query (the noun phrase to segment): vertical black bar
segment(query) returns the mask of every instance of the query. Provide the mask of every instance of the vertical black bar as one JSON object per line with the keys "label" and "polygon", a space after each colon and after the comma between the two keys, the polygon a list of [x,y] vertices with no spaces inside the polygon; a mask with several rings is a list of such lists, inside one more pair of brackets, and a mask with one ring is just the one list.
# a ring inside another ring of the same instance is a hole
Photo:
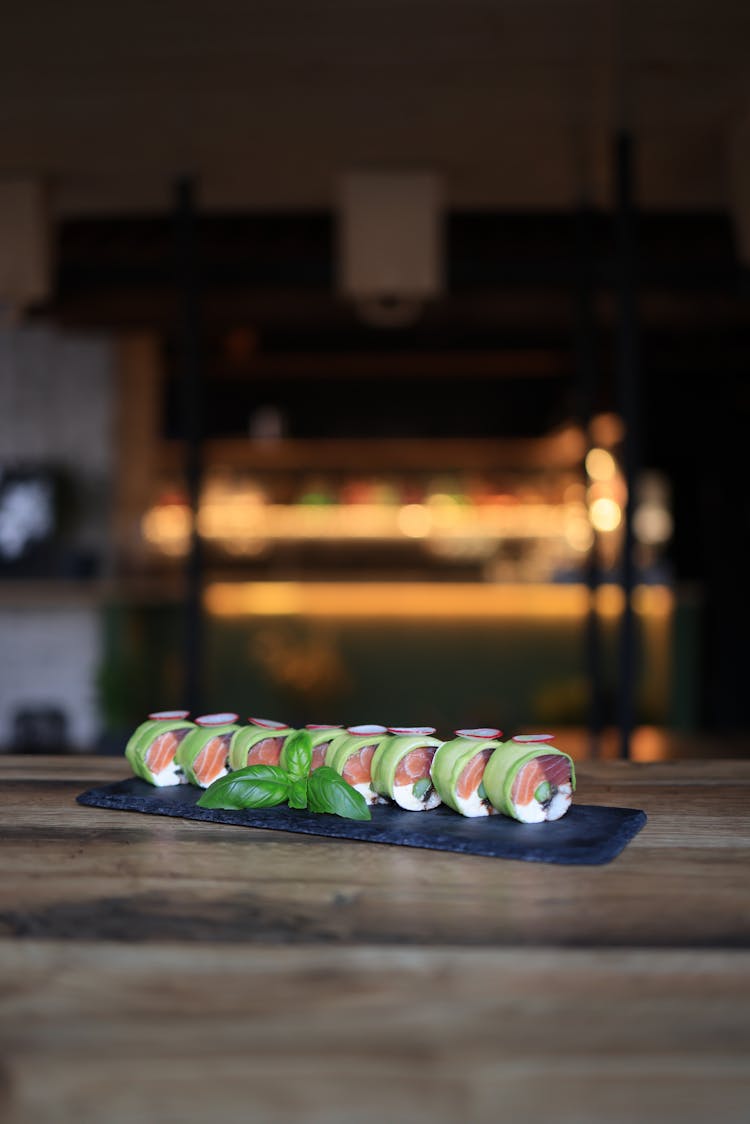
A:
{"label": "vertical black bar", "polygon": [[[576,224],[576,365],[578,411],[582,428],[587,437],[587,449],[592,416],[595,408],[597,375],[596,352],[596,321],[594,299],[592,216],[590,208],[583,201],[577,211]],[[584,637],[586,674],[588,685],[588,733],[591,756],[595,757],[599,755],[603,716],[602,649],[599,618],[596,607],[596,594],[599,582],[599,565],[595,541],[587,555],[585,576],[589,599]]]}
{"label": "vertical black bar", "polygon": [[633,145],[630,133],[620,132],[616,139],[616,173],[617,195],[616,203],[618,303],[619,308],[617,346],[617,385],[619,406],[624,424],[623,467],[627,496],[624,512],[624,536],[621,566],[621,585],[623,596],[623,613],[620,627],[618,705],[618,717],[620,732],[620,757],[630,757],[630,743],[635,722],[636,640],[633,595],[636,577],[635,567],[633,521],[632,517],[639,456],[638,329],[636,299],[636,217],[633,193]]}
{"label": "vertical black bar", "polygon": [[194,713],[202,711],[202,596],[203,570],[202,543],[198,528],[198,515],[202,476],[202,416],[203,394],[200,352],[198,255],[196,242],[195,191],[192,179],[182,178],[176,184],[176,256],[179,309],[178,368],[181,391],[182,418],[185,447],[185,474],[188,499],[192,517],[192,527],[189,550],[186,561],[184,615],[184,705]]}

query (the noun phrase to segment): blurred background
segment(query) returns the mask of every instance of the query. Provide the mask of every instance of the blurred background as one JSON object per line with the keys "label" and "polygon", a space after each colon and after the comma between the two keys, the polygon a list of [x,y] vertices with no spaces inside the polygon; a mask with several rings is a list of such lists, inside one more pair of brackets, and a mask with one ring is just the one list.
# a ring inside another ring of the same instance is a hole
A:
{"label": "blurred background", "polygon": [[457,727],[499,725],[508,733],[549,729],[576,754],[630,755],[641,760],[696,754],[750,754],[747,676],[750,380],[750,7],[739,0],[540,0],[218,1],[119,5],[30,1],[5,17],[0,54],[0,740],[2,751],[120,753],[130,731],[152,709],[229,710],[291,722],[433,724],[444,737]]}

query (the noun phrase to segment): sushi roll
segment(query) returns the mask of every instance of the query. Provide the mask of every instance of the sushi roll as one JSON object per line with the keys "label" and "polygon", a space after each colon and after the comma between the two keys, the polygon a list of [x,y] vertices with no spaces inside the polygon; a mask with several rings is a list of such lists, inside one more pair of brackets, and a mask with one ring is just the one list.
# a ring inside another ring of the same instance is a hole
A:
{"label": "sushi roll", "polygon": [[493,728],[458,730],[455,737],[439,746],[434,755],[431,770],[432,782],[442,801],[464,816],[475,817],[495,814],[496,810],[492,805],[483,786],[483,777],[487,763],[500,746],[501,731]]}
{"label": "sushi roll", "polygon": [[381,796],[387,797],[406,810],[430,810],[441,804],[441,799],[433,784],[430,771],[436,750],[442,744],[440,739],[434,737],[435,727],[413,728],[392,728],[388,730],[393,736],[387,740],[383,740],[374,753],[371,764],[372,788]]}
{"label": "sushi roll", "polygon": [[200,716],[195,721],[195,727],[184,739],[178,748],[176,760],[189,782],[204,789],[228,772],[229,747],[232,735],[237,729],[237,714],[223,712]]}
{"label": "sushi roll", "polygon": [[325,764],[333,768],[353,787],[362,794],[368,804],[384,802],[373,787],[371,767],[373,758],[377,749],[392,738],[385,726],[377,725],[350,726],[341,734],[333,738],[326,753]]}
{"label": "sushi roll", "polygon": [[305,728],[310,735],[313,750],[311,767],[310,772],[325,764],[327,751],[334,738],[346,731],[339,725],[324,725],[308,724]]}
{"label": "sushi roll", "polygon": [[492,805],[506,815],[525,823],[533,823],[559,819],[569,808],[575,786],[575,767],[570,756],[552,745],[553,735],[541,734],[518,735],[502,744],[493,754],[484,772],[484,788]]}
{"label": "sushi roll", "polygon": [[174,758],[179,746],[188,733],[195,729],[194,723],[187,721],[188,711],[174,710],[151,713],[146,722],[139,725],[127,743],[125,755],[136,775],[154,786],[163,787],[186,783],[187,779],[180,770]]}
{"label": "sushi roll", "polygon": [[282,748],[287,737],[296,730],[283,723],[265,719],[249,718],[250,725],[238,728],[232,737],[229,753],[229,769],[233,771],[253,765],[278,765]]}

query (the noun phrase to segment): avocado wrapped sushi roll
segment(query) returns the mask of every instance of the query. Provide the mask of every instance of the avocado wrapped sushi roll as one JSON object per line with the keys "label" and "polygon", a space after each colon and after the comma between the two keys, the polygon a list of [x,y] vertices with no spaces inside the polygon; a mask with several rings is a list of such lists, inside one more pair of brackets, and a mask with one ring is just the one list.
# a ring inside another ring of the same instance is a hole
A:
{"label": "avocado wrapped sushi roll", "polygon": [[483,777],[488,761],[500,745],[501,731],[493,728],[458,730],[454,738],[441,744],[434,754],[431,771],[432,782],[442,801],[464,816],[473,817],[495,814],[496,810],[492,805],[483,786]]}
{"label": "avocado wrapped sushi roll", "polygon": [[154,786],[163,787],[186,783],[187,779],[176,764],[175,756],[179,746],[188,733],[195,728],[194,724],[187,720],[189,711],[181,710],[153,712],[146,722],[139,725],[126,745],[125,755],[136,775]]}
{"label": "avocado wrapped sushi roll", "polygon": [[278,765],[282,748],[287,737],[295,732],[294,728],[282,723],[267,719],[249,718],[249,725],[237,729],[231,740],[229,755],[229,769],[233,771],[253,765]]}
{"label": "avocado wrapped sushi roll", "polygon": [[575,786],[575,768],[571,757],[551,744],[554,735],[542,734],[518,735],[503,744],[491,756],[484,773],[484,788],[492,805],[506,815],[525,823],[533,823],[559,819],[569,808]]}
{"label": "avocado wrapped sushi roll", "polygon": [[312,755],[311,772],[325,764],[328,749],[334,738],[346,731],[341,725],[309,724],[305,728],[310,735],[313,751]]}
{"label": "avocado wrapped sushi roll", "polygon": [[223,712],[198,717],[195,721],[195,727],[184,739],[178,748],[176,760],[190,783],[205,788],[228,772],[229,747],[232,735],[237,728],[236,724],[238,716],[233,713]]}
{"label": "avocado wrapped sushi roll", "polygon": [[383,740],[374,753],[371,764],[371,783],[376,793],[389,798],[407,811],[430,810],[441,804],[441,799],[433,784],[430,771],[435,753],[441,743],[440,739],[434,737],[435,727],[390,727],[389,731],[393,736],[387,740]]}
{"label": "avocado wrapped sushi roll", "polygon": [[391,738],[386,727],[379,725],[360,725],[349,727],[332,740],[326,753],[325,764],[333,768],[353,787],[362,794],[368,804],[382,802],[373,786],[371,769],[373,757],[377,749]]}

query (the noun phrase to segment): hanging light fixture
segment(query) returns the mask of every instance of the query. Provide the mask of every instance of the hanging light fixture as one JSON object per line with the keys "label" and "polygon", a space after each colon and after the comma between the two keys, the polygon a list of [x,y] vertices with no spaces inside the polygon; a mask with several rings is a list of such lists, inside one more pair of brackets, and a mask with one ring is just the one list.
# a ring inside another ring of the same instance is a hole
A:
{"label": "hanging light fixture", "polygon": [[419,316],[425,303],[439,296],[443,287],[443,224],[441,186],[438,176],[426,172],[362,171],[343,175],[340,186],[338,233],[338,289],[344,297],[354,302],[361,317],[368,322],[383,327],[401,326],[414,322]]}
{"label": "hanging light fixture", "polygon": [[28,178],[0,179],[0,317],[11,320],[17,319],[29,306],[44,300],[49,295],[51,270],[51,245],[49,217],[45,187],[39,180]]}

